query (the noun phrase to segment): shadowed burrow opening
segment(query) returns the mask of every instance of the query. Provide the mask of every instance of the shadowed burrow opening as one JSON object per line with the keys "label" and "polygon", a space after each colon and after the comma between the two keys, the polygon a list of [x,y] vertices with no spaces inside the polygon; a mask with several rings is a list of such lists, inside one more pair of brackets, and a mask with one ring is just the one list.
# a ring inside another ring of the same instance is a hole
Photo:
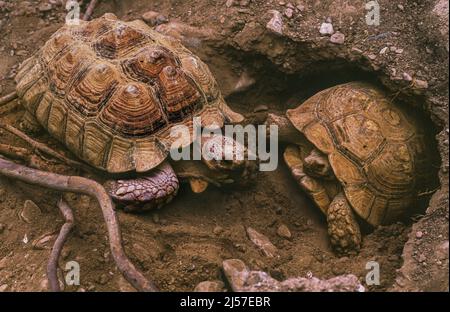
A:
{"label": "shadowed burrow opening", "polygon": [[[341,84],[354,81],[362,81],[367,82],[383,90],[396,106],[400,107],[410,115],[420,129],[425,129],[426,147],[430,156],[428,160],[430,162],[428,175],[418,179],[425,185],[421,189],[421,194],[399,220],[405,224],[410,225],[424,214],[432,195],[439,187],[438,172],[441,162],[435,138],[439,131],[438,127],[433,123],[428,112],[424,109],[425,105],[425,97],[418,95],[411,95],[403,90],[388,90],[381,82],[378,73],[363,69],[362,65],[355,62],[351,63],[343,59],[328,61],[320,61],[310,64],[300,71],[292,74],[287,74],[279,70],[277,66],[261,56],[242,57],[242,67],[248,73],[249,79],[253,82],[250,87],[242,92],[232,93],[226,98],[232,108],[252,117],[256,111],[272,112],[281,114],[288,109],[295,108],[315,94],[325,89]],[[370,232],[374,230],[366,222],[360,220],[364,232]],[[257,122],[261,122],[265,117],[256,118]],[[280,157],[281,166],[286,166]],[[284,150],[285,146],[281,145],[279,150]]]}

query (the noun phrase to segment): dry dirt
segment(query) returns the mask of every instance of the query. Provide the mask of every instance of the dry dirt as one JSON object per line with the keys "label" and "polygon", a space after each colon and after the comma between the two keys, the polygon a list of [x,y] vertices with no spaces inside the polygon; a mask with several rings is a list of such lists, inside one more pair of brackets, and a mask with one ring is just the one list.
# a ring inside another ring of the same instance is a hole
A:
{"label": "dry dirt", "polygon": [[[427,206],[429,198],[424,198],[425,206],[419,213],[394,225],[381,227],[365,234],[360,255],[340,258],[330,250],[324,217],[297,188],[283,164],[276,172],[260,173],[251,187],[244,189],[217,189],[210,187],[204,194],[194,195],[185,184],[173,202],[159,211],[142,215],[127,214],[118,211],[127,253],[135,263],[165,291],[191,291],[200,281],[222,279],[221,263],[224,259],[239,258],[253,269],[267,271],[276,279],[312,274],[320,278],[329,278],[346,273],[355,274],[364,284],[367,261],[379,261],[381,270],[381,285],[368,287],[369,291],[448,291],[448,38],[448,13],[439,15],[447,1],[380,1],[382,23],[378,27],[365,25],[365,1],[319,1],[311,0],[293,1],[235,1],[228,7],[225,0],[215,1],[202,0],[120,1],[103,0],[94,13],[95,17],[111,11],[124,20],[136,19],[149,10],[159,11],[169,17],[170,21],[180,21],[204,29],[193,38],[184,38],[184,43],[210,65],[225,95],[230,95],[238,82],[255,80],[254,84],[244,92],[227,97],[230,106],[250,117],[261,118],[252,111],[264,104],[271,111],[279,112],[298,105],[303,99],[328,86],[347,81],[362,79],[381,85],[400,102],[421,113],[437,140],[430,140],[430,148],[438,147],[442,162],[434,164],[439,171],[440,186]],[[63,223],[56,204],[60,194],[0,177],[0,289],[8,291],[47,291],[45,269],[54,235]],[[13,78],[18,65],[40,47],[64,21],[66,12],[59,1],[0,1],[0,96],[14,90]],[[75,211],[77,224],[64,250],[61,265],[72,260],[79,261],[81,269],[81,285],[66,287],[66,291],[126,291],[132,289],[117,271],[110,255],[104,223],[96,202],[87,197],[70,194],[65,195]],[[280,257],[275,259],[262,256],[245,234],[248,226],[266,235],[279,250]],[[283,15],[290,2],[296,7],[291,18],[284,16],[283,35],[272,34],[265,27],[271,16],[268,10],[279,10]],[[327,36],[320,36],[319,27],[327,18],[346,36],[343,44],[332,44]],[[24,112],[21,108],[6,112],[0,109],[1,119],[16,126]],[[19,217],[27,200],[32,200],[41,209],[32,211],[29,223]],[[0,142],[26,147],[24,143],[4,132],[0,132]],[[55,172],[77,174],[75,170],[59,164],[49,163],[47,168]],[[292,234],[291,240],[276,235],[279,225],[286,225]],[[64,149],[45,134],[36,138],[59,150]],[[436,13],[432,13],[437,2],[441,5]],[[54,2],[49,10],[42,5]],[[43,239],[38,246],[32,242]]]}

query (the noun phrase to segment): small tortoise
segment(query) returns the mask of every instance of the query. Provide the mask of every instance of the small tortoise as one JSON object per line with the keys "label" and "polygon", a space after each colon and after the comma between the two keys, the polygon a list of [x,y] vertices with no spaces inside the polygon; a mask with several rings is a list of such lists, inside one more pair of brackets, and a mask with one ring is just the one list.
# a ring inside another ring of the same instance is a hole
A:
{"label": "small tortoise", "polygon": [[[177,174],[167,159],[173,144],[180,137],[170,136],[174,126],[183,125],[189,127],[191,135],[179,147],[192,145],[194,134],[193,117],[201,117],[201,127],[214,128],[221,127],[226,123],[235,123],[243,121],[243,116],[231,110],[224,101],[217,84],[206,64],[174,39],[154,31],[141,21],[122,22],[114,14],[106,14],[100,18],[74,26],[66,25],[56,32],[40,50],[22,64],[16,77],[17,93],[27,112],[24,117],[25,127],[32,128],[39,126],[44,128],[77,156],[92,166],[118,178],[107,182],[107,188],[114,199],[125,204],[129,209],[152,208],[168,202],[177,192],[179,185]],[[192,166],[205,166],[195,172],[204,172],[205,167],[218,174],[212,173],[213,178],[224,180],[232,173],[239,172],[239,177],[247,171],[248,162],[242,161],[214,160]],[[204,136],[201,148],[212,138]]]}
{"label": "small tortoise", "polygon": [[352,82],[327,89],[313,96],[297,108],[286,111],[287,118],[270,114],[267,123],[279,125],[280,140],[291,143],[284,152],[284,158],[296,181],[327,217],[329,235],[333,246],[340,254],[359,250],[361,241],[360,229],[356,218],[353,213],[372,226],[388,224],[397,220],[413,205],[418,193],[427,182],[431,166],[422,130],[415,119],[399,107],[393,105],[383,93],[372,86],[362,82]]}

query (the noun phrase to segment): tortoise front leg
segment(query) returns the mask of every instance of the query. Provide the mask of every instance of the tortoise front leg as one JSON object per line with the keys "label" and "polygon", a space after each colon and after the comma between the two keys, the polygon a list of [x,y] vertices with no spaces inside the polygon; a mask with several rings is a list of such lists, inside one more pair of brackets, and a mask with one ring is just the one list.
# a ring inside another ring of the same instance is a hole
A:
{"label": "tortoise front leg", "polygon": [[359,251],[361,243],[361,237],[360,228],[357,222],[351,207],[343,193],[339,193],[333,200],[329,206],[327,215],[328,231],[331,243],[336,251],[341,254],[347,254]]}
{"label": "tortoise front leg", "polygon": [[332,181],[320,180],[310,176],[305,171],[305,165],[303,160],[306,155],[311,155],[310,146],[302,146],[292,145],[287,147],[284,154],[284,158],[287,164],[290,168],[293,176],[299,185],[321,210],[327,216],[328,230],[331,243],[334,249],[341,254],[345,254],[359,250],[361,242],[361,235],[359,227],[354,215],[352,209],[345,196],[342,192],[337,181]]}
{"label": "tortoise front leg", "polygon": [[179,182],[176,174],[169,162],[165,161],[156,168],[153,169],[145,176],[132,179],[114,180],[110,180],[105,183],[105,187],[112,198],[120,203],[125,205],[124,210],[128,212],[137,212],[150,210],[154,208],[160,208],[165,204],[169,203],[173,199],[177,193],[179,188]]}
{"label": "tortoise front leg", "polygon": [[307,195],[308,195],[326,216],[327,211],[331,201],[327,191],[323,184],[314,178],[305,173],[302,152],[298,145],[291,145],[286,148],[284,155],[284,159],[286,163],[290,169],[292,175],[298,184]]}

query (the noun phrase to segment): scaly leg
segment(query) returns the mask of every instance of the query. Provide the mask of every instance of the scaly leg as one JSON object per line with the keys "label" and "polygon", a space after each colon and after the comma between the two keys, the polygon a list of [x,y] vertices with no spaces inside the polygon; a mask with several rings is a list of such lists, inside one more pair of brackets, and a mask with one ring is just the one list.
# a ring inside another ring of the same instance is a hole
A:
{"label": "scaly leg", "polygon": [[351,207],[343,193],[339,193],[333,200],[328,209],[327,217],[328,225],[328,231],[332,245],[338,253],[345,254],[359,251],[361,243],[361,237],[360,228],[356,220]]}

